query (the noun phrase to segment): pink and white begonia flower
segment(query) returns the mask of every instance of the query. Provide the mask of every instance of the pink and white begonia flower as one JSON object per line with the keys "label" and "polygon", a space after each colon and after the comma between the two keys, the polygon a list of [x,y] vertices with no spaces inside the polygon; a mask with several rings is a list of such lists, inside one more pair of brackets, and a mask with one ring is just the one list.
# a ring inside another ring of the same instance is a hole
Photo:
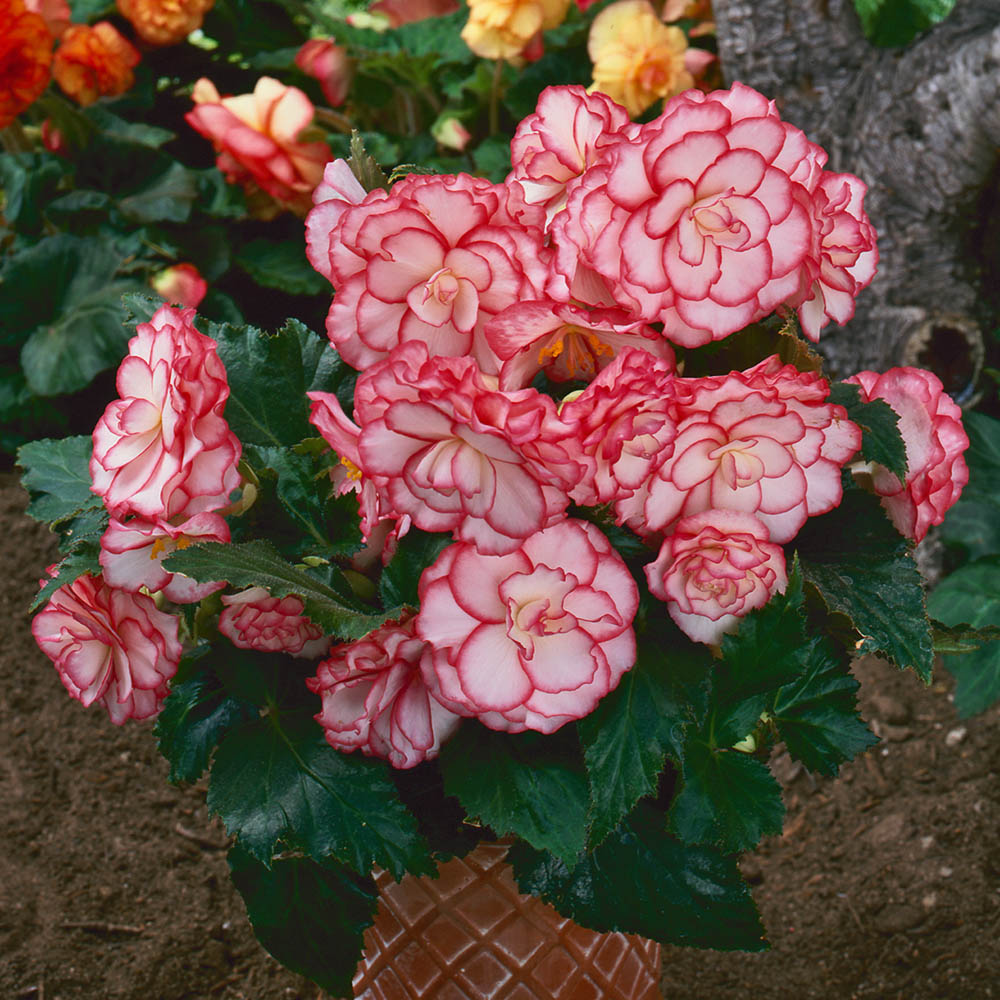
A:
{"label": "pink and white begonia flower", "polygon": [[229,392],[225,368],[218,356],[215,341],[201,334],[193,325],[195,310],[162,306],[147,323],[138,323],[129,351],[118,370],[116,384],[120,398],[109,404],[93,433],[94,451],[89,465],[93,492],[102,497],[111,514],[120,520],[133,513],[148,519],[188,517],[224,506],[241,479],[237,469],[242,447],[222,415]]}
{"label": "pink and white begonia flower", "polygon": [[[311,259],[321,274],[327,266],[337,291],[327,319],[327,334],[345,361],[360,371],[383,359],[399,342],[422,341],[434,355],[458,357],[472,355],[485,373],[496,374],[500,366],[481,333],[486,322],[509,304],[538,295],[546,275],[540,231],[514,223],[507,206],[510,198],[521,194],[472,176],[407,176],[386,195],[373,192],[360,204],[344,210],[327,242],[328,262],[314,260],[323,253],[323,239],[313,224]],[[327,211],[321,204],[314,212]]]}
{"label": "pink and white begonia flower", "polygon": [[105,580],[110,586],[135,592],[144,587],[151,593],[161,591],[167,599],[176,603],[194,603],[225,586],[225,581],[199,583],[183,574],[169,572],[162,565],[163,559],[175,551],[182,550],[191,544],[210,541],[224,543],[230,542],[230,530],[224,519],[217,514],[205,512],[196,515],[175,525],[162,519],[132,518],[125,522],[112,518],[101,540],[100,562]]}
{"label": "pink and white begonia flower", "polygon": [[550,381],[561,382],[575,380],[590,381],[611,363],[624,347],[640,348],[673,364],[674,353],[669,343],[656,331],[647,325],[633,320],[620,310],[590,309],[571,303],[542,301],[518,303],[506,309],[487,324],[484,332],[490,347],[502,361],[499,383],[501,390],[516,390],[529,385],[537,372],[544,370]]}
{"label": "pink and white begonia flower", "polygon": [[337,45],[333,38],[311,38],[302,45],[295,56],[295,64],[304,73],[318,80],[324,95],[331,106],[336,107],[344,102],[348,94],[353,73],[347,50]]}
{"label": "pink and white begonia flower", "polygon": [[506,180],[521,185],[527,204],[542,206],[548,222],[565,207],[569,192],[586,170],[601,160],[603,148],[617,139],[620,132],[632,137],[638,129],[631,121],[625,109],[601,93],[588,94],[582,86],[551,86],[541,92],[534,112],[519,123],[511,142],[512,171]]}
{"label": "pink and white begonia flower", "polygon": [[803,331],[812,341],[818,341],[821,328],[830,320],[842,325],[854,315],[856,298],[859,292],[871,282],[877,270],[878,256],[876,233],[862,206],[867,187],[861,180],[851,174],[836,174],[823,171],[812,195],[813,232],[817,247],[810,255],[801,273],[802,289],[787,302],[795,308]]}
{"label": "pink and white begonia flower", "polygon": [[567,519],[528,537],[516,551],[503,555],[486,555],[465,542],[449,546],[421,576],[417,633],[434,648],[431,657],[424,662],[424,676],[434,695],[457,713],[475,716],[492,729],[515,732],[529,729],[547,733],[590,713],[635,662],[636,644],[632,624],[638,605],[638,589],[626,566],[605,536],[591,523]]}
{"label": "pink and white begonia flower", "polygon": [[746,372],[701,379],[678,379],[676,385],[679,398],[677,432],[672,456],[649,481],[641,520],[634,512],[630,525],[642,532],[668,530],[680,518],[711,509],[740,510],[757,516],[767,527],[772,541],[782,544],[792,539],[809,517],[824,513],[838,505],[842,499],[841,466],[860,448],[861,430],[849,420],[843,407],[825,402],[829,386],[814,373],[802,373],[769,360]]}
{"label": "pink and white begonia flower", "polygon": [[222,596],[223,609],[219,618],[219,631],[238,647],[263,652],[285,653],[298,658],[314,659],[324,655],[330,647],[330,638],[322,629],[303,614],[304,607],[301,599],[293,595],[280,598],[274,597],[263,587],[255,586],[235,594]]}
{"label": "pink and white begonia flower", "polygon": [[211,141],[217,153],[217,166],[231,183],[241,184],[250,196],[256,190],[263,191],[272,200],[263,215],[272,217],[282,206],[304,216],[311,206],[311,193],[322,178],[325,164],[333,158],[326,142],[302,142],[300,136],[312,123],[315,111],[313,104],[301,89],[287,86],[266,75],[258,80],[252,93],[223,97],[207,77],[197,80],[191,96],[197,106],[185,115],[185,121],[203,136]]}
{"label": "pink and white begonia flower", "polygon": [[178,263],[157,273],[151,277],[150,284],[154,291],[169,304],[177,305],[186,308],[197,308],[207,293],[209,286],[193,263]]}
{"label": "pink and white begonia flower", "polygon": [[425,343],[401,344],[388,359],[359,377],[355,393],[355,415],[362,432],[358,443],[361,469],[390,500],[392,517],[409,516],[416,527],[429,531],[447,531],[491,554],[516,550],[525,537],[563,517],[569,502],[568,490],[581,474],[582,466],[571,453],[570,429],[559,420],[553,400],[532,389],[506,393],[492,389],[471,358],[429,357]]}
{"label": "pink and white begonia flower", "polygon": [[779,119],[773,103],[740,83],[728,91],[688,91],[669,100],[661,117],[642,126],[633,140],[620,140],[607,150],[603,162],[586,173],[572,193],[567,208],[552,221],[557,270],[570,285],[581,264],[603,277],[625,308],[639,312],[647,321],[663,321],[665,337],[690,348],[721,338],[768,314],[800,289],[800,270],[812,247],[811,194],[826,156],[797,129]]}
{"label": "pink and white begonia flower", "polygon": [[[615,504],[623,521],[629,511],[623,505],[647,484],[658,469],[672,457],[677,427],[677,407],[673,358],[655,357],[642,350],[627,348],[582,393],[563,403],[560,417],[575,429],[581,452],[592,461],[592,474],[582,478],[571,491],[572,500],[581,505]],[[645,495],[644,491],[638,503],[639,511]]]}
{"label": "pink and white begonia flower", "polygon": [[32,623],[32,633],[40,648],[54,663],[62,681],[71,696],[86,706],[96,702],[103,704],[114,724],[121,724],[128,718],[143,719],[155,715],[168,691],[167,682],[175,674],[183,651],[177,636],[178,618],[158,610],[151,597],[110,587],[102,578],[87,574],[59,588]]}
{"label": "pink and white begonia flower", "polygon": [[[326,164],[323,179],[313,192],[314,207],[307,216],[305,225],[306,255],[314,269],[332,283],[334,279],[331,264],[332,238],[341,217],[348,207],[359,204],[366,199],[367,193],[344,159],[338,158]],[[377,197],[385,198],[386,192],[380,190],[371,193]]]}
{"label": "pink and white begonia flower", "polygon": [[430,655],[431,647],[415,634],[415,617],[411,615],[398,622],[388,622],[360,640],[334,647],[329,657],[319,664],[316,677],[307,679],[307,687],[322,698],[322,711],[314,717],[323,728],[328,744],[346,753],[360,748],[364,754],[386,759],[396,768],[405,769],[437,756],[441,745],[457,728],[461,717],[445,707],[430,692],[423,678],[421,663]]}
{"label": "pink and white begonia flower", "polygon": [[964,454],[970,442],[961,422],[961,410],[944,390],[937,376],[926,370],[909,367],[896,367],[883,374],[865,370],[845,380],[859,386],[864,400],[884,399],[899,417],[898,427],[906,449],[907,471],[904,483],[887,469],[876,464],[873,470],[873,485],[892,521],[901,534],[919,543],[931,526],[941,524],[947,511],[959,498],[970,477]]}
{"label": "pink and white begonia flower", "polygon": [[781,546],[770,541],[767,527],[754,515],[732,510],[710,510],[679,520],[673,533],[664,540],[656,560],[644,567],[651,594],[666,602],[669,615],[691,640],[714,645],[720,643],[724,634],[735,632],[741,618],[751,611],[764,606],[775,593],[784,593],[787,585],[785,558]]}

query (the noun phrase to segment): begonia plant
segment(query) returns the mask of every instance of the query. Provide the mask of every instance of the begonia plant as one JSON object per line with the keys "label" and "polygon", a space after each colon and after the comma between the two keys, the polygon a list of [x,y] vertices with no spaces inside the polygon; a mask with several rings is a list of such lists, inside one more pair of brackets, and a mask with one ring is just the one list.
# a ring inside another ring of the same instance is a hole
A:
{"label": "begonia plant", "polygon": [[[931,373],[903,368],[830,382],[811,346],[828,320],[846,321],[876,270],[877,249],[858,178],[825,170],[826,156],[758,93],[738,83],[727,91],[681,93],[643,125],[604,95],[573,86],[548,88],[512,137],[512,172],[499,184],[467,174],[408,174],[390,183],[356,140],[351,158],[327,162],[306,221],[306,255],[334,291],[324,336],[293,319],[272,335],[130,295],[135,330],[110,403],[92,435],[28,444],[18,453],[34,516],[54,523],[64,553],[39,590],[33,632],[75,699],[103,705],[115,723],[156,714],[155,733],[176,782],[208,778],[208,803],[231,835],[230,865],[260,939],[280,960],[345,995],[376,900],[372,868],[419,873],[480,840],[507,837],[518,884],[583,925],[701,947],[762,950],[766,935],[737,864],[740,853],[782,829],[783,798],[766,760],[777,740],[809,769],[828,774],[876,741],[857,713],[851,656],[876,652],[930,680],[936,636],[975,645],[976,631],[931,626],[912,548],[956,500],[967,477],[960,414]],[[243,112],[208,101],[215,120]]]}

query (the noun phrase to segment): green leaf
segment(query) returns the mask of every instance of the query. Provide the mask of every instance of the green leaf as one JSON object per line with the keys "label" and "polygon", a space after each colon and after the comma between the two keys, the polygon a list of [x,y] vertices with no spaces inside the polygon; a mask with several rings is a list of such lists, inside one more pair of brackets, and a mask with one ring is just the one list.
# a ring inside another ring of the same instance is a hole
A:
{"label": "green leaf", "polygon": [[974,411],[963,414],[963,423],[971,443],[964,456],[971,474],[959,500],[949,511],[940,529],[941,535],[946,542],[963,546],[972,560],[1000,551],[1000,421],[983,413]]}
{"label": "green leaf", "polygon": [[314,981],[332,996],[350,996],[353,975],[362,955],[364,931],[373,921],[379,895],[370,876],[360,876],[331,860],[318,861],[297,857],[276,858],[269,869],[237,845],[233,845],[228,858],[232,881],[243,898],[255,934],[262,945],[282,964]]}
{"label": "green leaf", "polygon": [[[936,587],[929,599],[929,613],[949,625],[968,623],[975,627],[1000,626],[1000,555],[993,555],[969,563],[947,577]],[[961,716],[965,717],[983,711],[1000,697],[1000,641],[992,641],[967,654],[944,656],[944,666],[956,677],[955,706]]]}
{"label": "green leaf", "polygon": [[321,354],[329,345],[301,323],[291,321],[275,334],[269,335],[253,327],[236,328],[231,326],[206,323],[203,332],[217,340],[219,355],[226,368],[230,389],[225,414],[232,430],[244,444],[292,446],[307,437],[315,436],[315,429],[309,422],[310,402],[306,395],[316,371],[304,368],[304,357],[308,356],[311,365],[317,364]]}
{"label": "green leaf", "polygon": [[935,654],[963,654],[975,651],[987,643],[1000,639],[1000,626],[974,627],[966,622],[953,626],[947,626],[938,621],[932,621],[932,633]]}
{"label": "green leaf", "polygon": [[473,151],[473,158],[477,173],[497,183],[501,183],[511,169],[511,159],[510,142],[508,138],[501,136],[491,136],[483,140]]}
{"label": "green leaf", "polygon": [[954,7],[955,0],[853,0],[865,34],[873,44],[883,47],[893,47],[906,45],[920,33],[944,19]]}
{"label": "green leaf", "polygon": [[305,613],[310,619],[335,636],[346,639],[360,638],[392,617],[398,617],[401,609],[395,608],[383,613],[368,614],[347,606],[337,592],[308,573],[297,568],[282,558],[269,542],[260,539],[239,544],[205,543],[173,553],[162,562],[170,572],[180,572],[202,583],[222,579],[235,587],[242,588],[257,586],[265,587],[273,597],[296,595],[303,599]]}
{"label": "green leaf", "polygon": [[128,336],[123,327],[122,293],[142,287],[136,281],[115,278],[124,258],[110,242],[60,234],[44,240],[13,257],[3,271],[0,287],[0,313],[4,318],[4,339],[15,343],[24,342],[20,358],[27,382],[36,395],[46,396],[75,391],[86,386],[97,373],[117,364],[125,354]]}
{"label": "green leaf", "polygon": [[154,731],[160,751],[170,764],[169,780],[174,783],[197,781],[207,767],[211,754],[223,736],[233,727],[258,718],[258,709],[255,704],[230,695],[216,676],[208,670],[199,669],[199,664],[211,651],[206,643],[185,654],[155,724]]}
{"label": "green leaf", "polygon": [[577,723],[583,747],[590,786],[590,847],[601,843],[641,797],[654,795],[668,753],[679,761],[683,747],[683,732],[693,719],[693,710],[685,698],[676,696],[672,679],[683,670],[705,675],[710,669],[710,653],[699,648],[700,661],[692,667],[693,657],[685,650],[659,644],[644,637],[640,639],[637,663],[622,678],[617,688],[602,699],[595,710]]}
{"label": "green leaf", "polygon": [[400,540],[390,563],[386,566],[379,579],[379,593],[384,607],[408,606],[414,608],[419,608],[418,583],[423,570],[434,563],[443,550],[453,542],[449,534],[427,532],[412,528]]}
{"label": "green leaf", "polygon": [[57,576],[46,579],[28,607],[28,612],[33,613],[48,602],[57,589],[71,583],[84,574],[89,574],[96,577],[103,571],[98,559],[100,550],[96,544],[88,546],[82,546],[66,556],[57,564],[56,570]]}
{"label": "green leaf", "polygon": [[577,742],[571,728],[553,736],[542,736],[536,733],[511,734],[495,732],[473,722],[466,722],[442,749],[441,762],[446,792],[458,798],[470,818],[481,820],[499,835],[516,835],[540,850],[547,851],[569,864],[575,860],[585,846],[588,796],[587,783]]}
{"label": "green leaf", "polygon": [[22,484],[29,494],[30,500],[26,513],[36,520],[44,522],[57,522],[87,508],[99,508],[103,506],[102,500],[92,492],[89,466],[93,445],[89,434],[61,439],[47,439],[26,443],[17,452],[17,464],[23,469]]}
{"label": "green leaf", "polygon": [[805,653],[807,669],[800,678],[778,690],[771,716],[790,754],[812,771],[834,775],[840,765],[877,743],[877,739],[858,715],[856,697],[859,685],[849,672],[849,659],[838,652],[828,638],[819,636],[811,639]]}
{"label": "green leaf", "polygon": [[246,244],[234,261],[249,274],[258,285],[280,289],[291,295],[321,295],[333,293],[329,282],[311,267],[306,257],[301,239],[295,242],[273,242],[262,238]]}
{"label": "green leaf", "polygon": [[828,514],[810,519],[795,540],[806,580],[817,588],[829,609],[846,615],[863,638],[858,652],[885,654],[901,668],[912,667],[925,683],[929,683],[933,664],[933,645],[924,602],[923,580],[908,546],[889,521],[876,498],[860,490],[846,490],[841,505]]}
{"label": "green leaf", "polygon": [[120,199],[118,204],[121,211],[131,221],[141,224],[166,221],[177,223],[188,221],[192,208],[199,195],[198,176],[178,162],[174,162],[140,189]]}
{"label": "green leaf", "polygon": [[885,467],[902,481],[906,478],[907,467],[905,445],[898,428],[899,417],[884,399],[875,399],[870,402],[862,402],[859,386],[853,384],[841,382],[832,384],[830,388],[829,402],[843,406],[847,411],[848,418],[862,429],[862,454],[867,461],[875,462]]}
{"label": "green leaf", "polygon": [[348,165],[358,181],[368,192],[377,189],[389,190],[389,182],[380,165],[366,150],[361,134],[355,130],[351,134],[350,147],[351,154],[347,161]]}
{"label": "green leaf", "polygon": [[761,951],[767,947],[757,910],[734,859],[711,847],[684,845],[664,832],[664,814],[648,802],[642,802],[595,851],[571,867],[550,855],[517,843],[508,855],[521,890],[541,897],[564,915],[594,930],[632,932],[664,943],[725,950]]}
{"label": "green leaf", "polygon": [[266,717],[233,728],[218,745],[211,770],[207,805],[222,818],[229,833],[238,837],[241,846],[267,867],[279,845],[321,859],[333,856],[359,873],[368,874],[374,864],[389,870],[398,878],[406,871],[426,871],[429,860],[414,819],[399,800],[385,762],[339,752],[327,745],[322,731],[308,712],[270,712]]}
{"label": "green leaf", "polygon": [[696,737],[685,744],[682,770],[683,786],[674,799],[670,813],[671,831],[684,843],[716,844],[728,853],[753,849],[763,836],[780,834],[785,810],[780,787],[764,763],[745,754],[731,749],[716,750]]}

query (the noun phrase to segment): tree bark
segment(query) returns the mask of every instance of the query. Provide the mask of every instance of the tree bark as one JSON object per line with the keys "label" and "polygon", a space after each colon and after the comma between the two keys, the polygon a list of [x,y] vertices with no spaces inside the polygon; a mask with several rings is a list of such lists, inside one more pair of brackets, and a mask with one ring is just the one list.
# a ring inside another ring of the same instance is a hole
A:
{"label": "tree bark", "polygon": [[851,0],[716,0],[714,7],[722,69],[729,81],[739,80],[775,99],[783,119],[797,126],[831,154],[827,169],[857,174],[870,186],[865,205],[879,235],[880,267],[872,284],[859,295],[856,317],[843,329],[825,328],[820,345],[835,375],[868,368],[882,370],[899,363],[918,364],[938,372],[950,392],[968,398],[982,359],[982,331],[991,332],[1000,324],[1000,184],[997,164],[1000,141],[1000,0],[960,0],[949,17],[903,49],[876,49],[865,39]]}

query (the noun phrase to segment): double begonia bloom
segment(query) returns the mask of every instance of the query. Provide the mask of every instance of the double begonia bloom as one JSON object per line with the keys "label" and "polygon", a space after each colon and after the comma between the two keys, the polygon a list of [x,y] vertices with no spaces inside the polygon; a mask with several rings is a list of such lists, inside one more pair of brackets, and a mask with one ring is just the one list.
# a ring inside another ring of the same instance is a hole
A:
{"label": "double begonia bloom", "polygon": [[871,371],[860,372],[845,381],[859,385],[865,400],[884,399],[899,417],[898,428],[904,442],[907,462],[905,482],[880,465],[873,466],[873,485],[893,523],[901,534],[919,543],[931,526],[941,524],[947,511],[959,498],[970,476],[964,456],[970,442],[961,422],[961,410],[947,394],[937,376],[926,370],[901,366],[881,374]]}
{"label": "double begonia bloom", "polygon": [[[322,180],[312,192],[314,207],[308,214],[305,221],[306,255],[314,269],[333,283],[332,256],[335,247],[334,236],[343,213],[352,205],[357,205],[366,199],[367,193],[343,158],[339,158],[326,164]],[[380,197],[385,198],[385,192],[378,191]]]}
{"label": "double begonia bloom", "polygon": [[359,640],[332,648],[328,659],[319,664],[316,677],[307,679],[307,687],[322,698],[322,711],[314,717],[323,728],[328,744],[346,753],[359,749],[365,754],[388,760],[395,768],[406,769],[437,756],[441,745],[457,728],[461,716],[448,709],[431,694],[424,680],[420,664],[430,655],[430,646],[415,634],[415,619],[412,615],[398,622],[389,622]]}
{"label": "double begonia bloom", "polygon": [[811,195],[826,155],[778,116],[771,101],[739,83],[730,90],[705,94],[693,90],[670,100],[660,118],[641,127],[634,140],[619,138],[600,164],[586,173],[570,197],[567,209],[552,220],[558,270],[570,283],[581,265],[600,274],[625,308],[632,309],[648,321],[662,321],[667,338],[691,348],[721,338],[766,315],[800,290],[800,269],[814,246]]}
{"label": "double begonia bloom", "polygon": [[563,517],[569,502],[568,490],[582,473],[582,465],[574,459],[570,428],[557,418],[554,401],[532,389],[506,393],[489,387],[472,359],[429,357],[425,344],[413,343],[399,346],[390,358],[359,377],[355,393],[355,416],[361,429],[358,445],[361,471],[388,497],[393,517],[409,516],[416,527],[429,531],[448,531],[488,553],[508,553],[518,548],[525,537]]}
{"label": "double begonia bloom", "polygon": [[160,611],[149,596],[112,588],[101,578],[87,574],[58,589],[42,611],[32,621],[32,633],[41,649],[54,663],[62,681],[71,696],[87,706],[95,702],[103,703],[113,723],[122,724],[127,718],[144,719],[156,714],[167,692],[167,682],[176,672],[183,648],[177,638],[178,618]]}
{"label": "double begonia bloom", "polygon": [[52,62],[52,75],[65,94],[83,106],[88,106],[100,98],[118,96],[129,90],[134,82],[133,70],[140,60],[139,52],[110,22],[101,21],[93,25],[73,24],[64,33]]}
{"label": "double begonia bloom", "polygon": [[828,384],[813,373],[803,373],[769,359],[747,372],[700,379],[678,379],[675,386],[680,400],[673,453],[649,481],[641,519],[634,510],[629,523],[638,531],[669,531],[677,519],[712,509],[735,510],[753,514],[765,524],[772,542],[786,543],[795,536],[808,517],[828,512],[842,500],[841,467],[861,446],[861,432],[840,406],[823,402],[828,394]]}
{"label": "double begonia bloom", "polygon": [[209,542],[229,543],[230,539],[229,527],[222,517],[213,513],[200,513],[175,525],[161,519],[130,518],[126,523],[112,518],[101,540],[100,562],[105,580],[110,586],[135,592],[145,587],[149,592],[161,591],[167,599],[176,603],[194,603],[225,586],[224,581],[200,583],[182,574],[168,572],[161,563],[165,557],[194,543]]}
{"label": "double begonia bloom", "polygon": [[547,733],[590,713],[635,662],[636,644],[632,624],[638,605],[638,589],[624,562],[598,528],[587,522],[567,520],[529,536],[517,550],[505,555],[486,555],[467,544],[453,544],[420,576],[417,633],[434,648],[424,667],[425,680],[438,698],[457,713],[475,716],[492,729],[515,732],[529,729]]}
{"label": "double begonia bloom", "polygon": [[593,20],[588,38],[588,53],[593,63],[593,90],[602,92],[624,107],[631,116],[638,116],[657,101],[670,97],[694,86],[694,78],[687,64],[688,45],[686,36],[680,28],[666,25],[647,0],[620,0],[602,10]]}
{"label": "double begonia bloom", "polygon": [[322,629],[303,614],[304,606],[300,598],[292,595],[281,598],[273,597],[264,587],[255,586],[235,594],[222,596],[223,609],[219,618],[219,631],[237,647],[262,652],[284,653],[299,658],[314,659],[325,654],[330,647],[330,637],[324,634]]}
{"label": "double begonia bloom", "polygon": [[196,266],[190,263],[179,263],[156,273],[150,280],[150,286],[168,303],[187,308],[197,308],[207,293],[208,287],[207,283],[198,270]]}
{"label": "double begonia bloom", "polygon": [[346,49],[335,44],[333,38],[312,38],[305,42],[295,55],[295,63],[304,73],[318,80],[324,95],[331,106],[335,108],[345,101],[349,90],[352,77],[352,69]]}
{"label": "double begonia bloom", "polygon": [[194,310],[162,306],[147,323],[139,323],[117,375],[116,384],[120,398],[109,404],[93,433],[94,449],[90,464],[92,488],[119,521],[132,513],[150,519],[162,517],[173,520],[226,506],[230,493],[241,483],[237,467],[242,447],[222,415],[229,390],[225,369],[217,354],[215,341],[194,329]]}
{"label": "double begonia bloom", "polygon": [[666,602],[669,615],[691,640],[714,645],[720,643],[723,635],[737,630],[741,618],[751,611],[765,605],[775,593],[784,593],[787,585],[785,558],[781,546],[770,541],[767,527],[753,515],[731,510],[710,510],[680,520],[672,534],[664,540],[656,560],[645,568],[651,594]]}
{"label": "double begonia bloom", "polygon": [[625,350],[580,394],[564,403],[560,411],[561,418],[574,428],[581,453],[591,461],[589,473],[574,486],[570,496],[576,503],[587,506],[614,502],[621,520],[625,520],[633,508],[641,515],[646,485],[673,454],[678,415],[673,359],[652,356],[645,351],[632,348]]}
{"label": "double begonia bloom", "polygon": [[322,178],[325,164],[334,157],[325,142],[301,142],[298,136],[313,122],[314,106],[299,88],[286,86],[271,77],[261,77],[252,93],[222,98],[210,80],[203,78],[196,83],[192,95],[197,107],[185,115],[185,120],[202,135],[210,140],[218,154],[217,165],[230,183],[238,183],[250,194],[260,188],[278,205],[304,216],[310,208],[312,192]]}
{"label": "double begonia bloom", "polygon": [[469,0],[469,20],[460,35],[476,56],[492,59],[513,59],[522,56],[543,31],[556,27],[564,21],[571,0]]}
{"label": "double begonia bloom", "polygon": [[[811,340],[818,341],[821,329],[830,319],[843,325],[854,315],[856,294],[870,283],[876,272],[878,261],[876,234],[863,208],[863,201],[867,188],[861,180],[850,174],[836,174],[823,171],[812,194],[812,211],[816,246],[803,270],[803,288],[788,304],[797,306],[797,313],[803,331]],[[814,261],[819,261],[817,274]]]}
{"label": "double begonia bloom", "polygon": [[587,169],[600,161],[603,149],[621,133],[632,135],[636,129],[624,108],[601,93],[589,94],[580,86],[547,87],[540,95],[534,112],[519,123],[511,142],[512,170],[507,181],[519,183],[528,204],[542,206],[548,221],[563,208],[574,185]]}
{"label": "double begonia bloom", "polygon": [[0,129],[5,128],[23,111],[37,100],[48,84],[52,59],[53,37],[42,16],[26,8],[22,0],[0,0]]}
{"label": "double begonia bloom", "polygon": [[[332,205],[339,218],[326,244],[330,254],[327,261],[313,259],[323,254],[323,241],[313,226],[310,260],[321,273],[328,271],[337,290],[327,320],[327,334],[345,361],[360,370],[384,359],[397,344],[412,341],[425,342],[431,354],[458,357],[472,355],[485,373],[496,374],[500,366],[481,333],[486,322],[504,308],[522,299],[535,298],[546,277],[540,231],[514,224],[507,209],[510,190],[470,176],[408,176],[386,193],[374,191],[359,205],[342,207],[340,198]],[[314,212],[331,212],[324,202]]]}
{"label": "double begonia bloom", "polygon": [[503,362],[500,373],[500,388],[506,390],[520,389],[530,384],[537,372],[544,370],[550,381],[561,382],[575,380],[590,381],[610,364],[623,348],[640,348],[673,364],[674,353],[668,342],[648,325],[636,322],[620,310],[588,309],[573,304],[547,301],[518,303],[505,310],[487,324],[484,332],[491,349]]}
{"label": "double begonia bloom", "polygon": [[128,19],[141,39],[151,45],[162,46],[180,43],[193,31],[201,27],[205,15],[213,6],[215,0],[116,0],[118,9],[124,17]]}

